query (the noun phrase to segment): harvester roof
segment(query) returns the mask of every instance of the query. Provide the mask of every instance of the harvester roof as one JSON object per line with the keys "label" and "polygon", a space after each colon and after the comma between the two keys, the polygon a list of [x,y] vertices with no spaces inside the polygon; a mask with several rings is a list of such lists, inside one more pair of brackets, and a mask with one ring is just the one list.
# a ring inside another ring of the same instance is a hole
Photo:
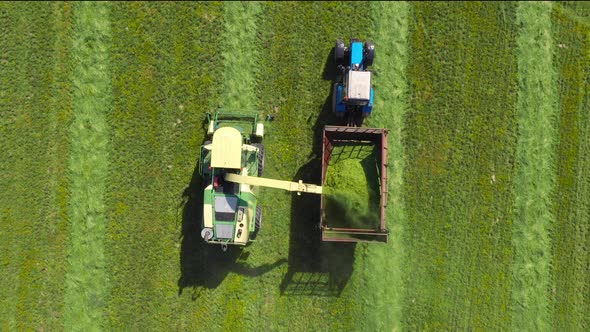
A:
{"label": "harvester roof", "polygon": [[223,127],[216,130],[213,135],[211,157],[211,167],[216,168],[224,168],[237,169],[241,168],[242,144],[242,136],[238,129],[230,127]]}

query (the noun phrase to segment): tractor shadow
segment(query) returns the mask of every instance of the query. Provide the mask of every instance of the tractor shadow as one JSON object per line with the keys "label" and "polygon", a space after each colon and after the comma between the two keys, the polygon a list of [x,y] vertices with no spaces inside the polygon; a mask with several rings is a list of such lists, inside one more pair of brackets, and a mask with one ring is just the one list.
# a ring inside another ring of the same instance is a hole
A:
{"label": "tractor shadow", "polygon": [[[347,284],[353,272],[356,243],[321,242],[320,219],[320,196],[311,194],[303,194],[299,196],[294,196],[292,201],[288,263],[288,270],[281,283],[280,289],[282,295],[293,296],[309,295],[320,296],[339,296]],[[301,180],[306,183],[321,184],[322,135],[324,126],[328,124],[335,125],[344,125],[332,114],[332,84],[327,98],[313,127],[314,131],[313,149],[308,162],[299,169],[293,181]],[[332,49],[326,61],[322,79],[334,82],[338,74]]]}
{"label": "tractor shadow", "polygon": [[247,263],[249,252],[241,247],[229,246],[226,252],[221,251],[221,245],[208,244],[200,237],[203,209],[203,190],[204,184],[199,172],[197,161],[189,184],[182,194],[182,201],[180,205],[182,213],[180,260],[180,277],[178,281],[178,296],[182,295],[186,288],[190,288],[192,300],[196,300],[203,289],[213,289],[218,287],[230,272],[253,277],[261,275],[285,263],[285,258],[276,262],[255,267],[251,267]]}

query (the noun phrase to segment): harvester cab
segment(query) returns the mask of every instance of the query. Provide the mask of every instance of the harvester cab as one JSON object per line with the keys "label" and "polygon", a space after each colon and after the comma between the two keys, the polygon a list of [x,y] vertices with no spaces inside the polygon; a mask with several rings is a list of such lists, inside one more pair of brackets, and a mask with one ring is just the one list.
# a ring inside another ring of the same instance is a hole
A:
{"label": "harvester cab", "polygon": [[371,83],[372,73],[366,69],[373,64],[375,53],[375,48],[372,42],[367,42],[363,43],[357,39],[351,39],[348,48],[340,38],[336,43],[334,50],[335,62],[338,67],[340,74],[333,86],[332,97],[332,107],[333,111],[337,117],[345,118],[347,126],[361,126],[364,118],[370,116],[372,112],[374,96],[374,91]]}
{"label": "harvester cab", "polygon": [[206,141],[202,147],[199,162],[199,172],[204,181],[203,214],[201,236],[206,242],[220,244],[224,250],[230,245],[246,245],[254,239],[262,224],[262,211],[258,201],[257,188],[261,186],[282,189],[299,193],[303,192],[321,194],[322,187],[298,182],[282,181],[262,178],[264,167],[264,147],[261,142],[263,134],[263,124],[258,122],[258,115],[227,113],[217,113],[213,116],[208,113],[208,132],[212,137],[211,141]]}

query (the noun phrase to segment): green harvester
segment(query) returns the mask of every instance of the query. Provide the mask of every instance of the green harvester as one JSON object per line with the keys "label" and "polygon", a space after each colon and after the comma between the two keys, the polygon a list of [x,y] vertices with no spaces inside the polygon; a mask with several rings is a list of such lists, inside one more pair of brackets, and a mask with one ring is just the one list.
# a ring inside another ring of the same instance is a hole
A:
{"label": "green harvester", "polygon": [[207,243],[220,244],[224,250],[230,245],[238,245],[245,246],[253,240],[262,226],[262,210],[258,201],[257,188],[263,186],[298,192],[321,194],[323,189],[317,185],[261,178],[264,168],[264,148],[262,141],[264,134],[264,125],[260,122],[257,113],[244,113],[218,112],[213,115],[207,113],[208,121],[208,134],[212,139],[205,142],[201,149],[199,165],[199,172],[204,182],[204,200],[201,236]]}

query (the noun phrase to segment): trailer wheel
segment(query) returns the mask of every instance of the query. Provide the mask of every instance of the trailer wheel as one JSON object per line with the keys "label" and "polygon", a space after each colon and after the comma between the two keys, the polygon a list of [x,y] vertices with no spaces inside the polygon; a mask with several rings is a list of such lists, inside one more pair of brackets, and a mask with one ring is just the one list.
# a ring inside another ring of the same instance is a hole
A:
{"label": "trailer wheel", "polygon": [[256,207],[255,224],[255,228],[256,232],[260,230],[262,225],[262,211],[260,206],[259,205]]}
{"label": "trailer wheel", "polygon": [[375,55],[375,47],[373,43],[369,42],[365,42],[364,49],[364,56],[365,68],[372,65]]}
{"label": "trailer wheel", "polygon": [[335,48],[334,49],[334,53],[335,61],[338,62],[344,59],[345,47],[344,42],[340,39],[339,38],[336,42]]}
{"label": "trailer wheel", "polygon": [[259,143],[251,144],[259,149],[258,160],[258,176],[261,177],[262,177],[264,171],[265,157],[265,150],[263,145]]}

